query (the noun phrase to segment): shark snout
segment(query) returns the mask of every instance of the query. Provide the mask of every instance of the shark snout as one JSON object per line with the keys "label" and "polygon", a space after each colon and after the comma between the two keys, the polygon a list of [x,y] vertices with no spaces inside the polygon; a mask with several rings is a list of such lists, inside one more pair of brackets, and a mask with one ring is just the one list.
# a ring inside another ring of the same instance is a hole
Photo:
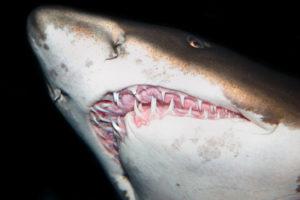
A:
{"label": "shark snout", "polygon": [[99,78],[99,73],[106,77],[102,69],[116,57],[117,51],[116,46],[119,42],[124,40],[123,36],[124,32],[116,20],[100,16],[96,17],[92,15],[87,15],[74,10],[56,7],[42,7],[36,9],[29,15],[27,23],[28,39],[41,65],[45,77],[50,88],[50,95],[55,100],[60,93],[65,93],[84,108],[85,108],[94,100],[96,95],[94,91],[105,88],[103,78]]}

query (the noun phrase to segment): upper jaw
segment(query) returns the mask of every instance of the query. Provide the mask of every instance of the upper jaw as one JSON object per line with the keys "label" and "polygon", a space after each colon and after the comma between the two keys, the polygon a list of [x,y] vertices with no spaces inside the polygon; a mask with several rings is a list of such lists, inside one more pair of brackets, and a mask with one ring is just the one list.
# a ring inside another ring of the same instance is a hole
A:
{"label": "upper jaw", "polygon": [[[75,12],[59,9],[43,8],[39,8],[31,14],[28,20],[28,34],[32,45],[42,65],[46,77],[51,85],[53,91],[62,91],[66,93],[76,101],[80,109],[87,112],[90,106],[108,92],[120,90],[129,86],[140,84],[156,85],[180,91],[182,91],[226,108],[236,111],[238,109],[224,96],[222,87],[212,83],[204,76],[198,74],[186,73],[175,67],[163,55],[158,61],[149,56],[153,50],[158,51],[161,55],[165,54],[152,46],[129,35],[125,37],[125,31],[114,21],[106,18],[89,16]],[[260,121],[256,121],[261,126],[265,126]],[[136,61],[141,59],[141,63]],[[250,113],[245,112],[246,115]]]}

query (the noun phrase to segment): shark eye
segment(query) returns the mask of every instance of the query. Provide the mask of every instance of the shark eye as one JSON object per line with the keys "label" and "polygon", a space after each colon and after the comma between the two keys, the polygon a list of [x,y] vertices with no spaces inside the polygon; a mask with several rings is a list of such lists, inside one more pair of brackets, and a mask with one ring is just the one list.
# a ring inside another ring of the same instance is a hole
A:
{"label": "shark eye", "polygon": [[187,38],[187,42],[190,43],[188,44],[194,48],[205,48],[207,46],[206,43],[207,42],[204,42],[198,38],[194,36],[188,36]]}

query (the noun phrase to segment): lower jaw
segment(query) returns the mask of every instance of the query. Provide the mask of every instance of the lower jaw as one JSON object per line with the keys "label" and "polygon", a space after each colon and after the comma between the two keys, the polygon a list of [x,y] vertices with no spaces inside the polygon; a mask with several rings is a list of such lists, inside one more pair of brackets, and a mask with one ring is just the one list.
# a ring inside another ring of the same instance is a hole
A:
{"label": "lower jaw", "polygon": [[105,149],[108,154],[117,162],[119,162],[119,147],[121,142],[123,142],[127,134],[124,121],[124,117],[128,114],[132,115],[132,119],[137,127],[146,126],[154,119],[161,119],[168,115],[179,117],[188,117],[195,118],[199,120],[216,120],[232,118],[238,118],[248,120],[240,113],[231,111],[223,107],[218,106],[204,100],[192,96],[179,91],[169,89],[156,86],[146,85],[137,85],[114,92],[110,92],[105,95],[90,108],[90,121],[94,132]]}

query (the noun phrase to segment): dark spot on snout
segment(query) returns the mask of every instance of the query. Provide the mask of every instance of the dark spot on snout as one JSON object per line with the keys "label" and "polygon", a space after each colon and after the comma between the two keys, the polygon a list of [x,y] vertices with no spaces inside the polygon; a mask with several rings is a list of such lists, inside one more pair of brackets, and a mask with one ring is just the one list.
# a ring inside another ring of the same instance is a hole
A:
{"label": "dark spot on snout", "polygon": [[68,67],[63,63],[59,66],[62,66],[60,67],[66,71],[64,72],[68,72]]}
{"label": "dark spot on snout", "polygon": [[49,72],[49,75],[53,77],[57,77],[58,76],[57,72],[53,69],[52,68]]}
{"label": "dark spot on snout", "polygon": [[43,46],[45,50],[49,50],[49,46],[46,44],[43,45]]}
{"label": "dark spot on snout", "polygon": [[175,184],[177,185],[175,186],[180,187],[180,184],[178,183]]}

